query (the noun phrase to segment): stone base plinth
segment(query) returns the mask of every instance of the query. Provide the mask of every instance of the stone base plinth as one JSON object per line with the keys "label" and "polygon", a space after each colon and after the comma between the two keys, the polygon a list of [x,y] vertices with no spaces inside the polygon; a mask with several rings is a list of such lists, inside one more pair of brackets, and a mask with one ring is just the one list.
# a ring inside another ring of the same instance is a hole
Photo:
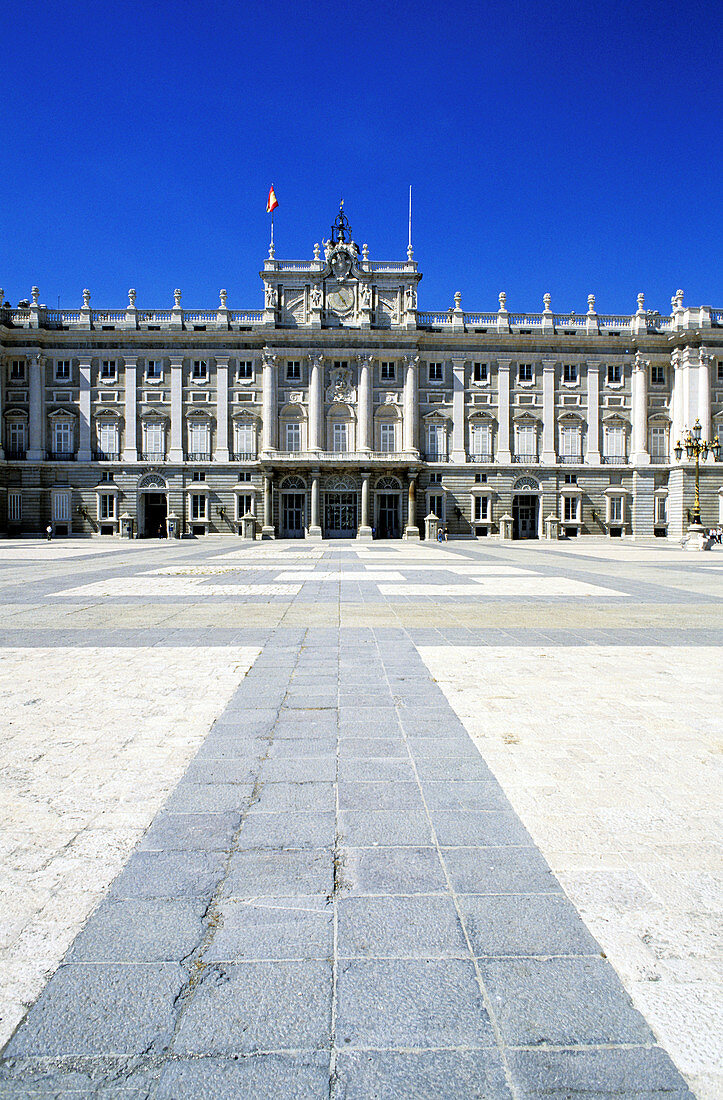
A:
{"label": "stone base plinth", "polygon": [[711,547],[711,541],[702,525],[693,524],[688,527],[688,533],[684,540],[684,546],[685,550],[695,552],[709,550]]}
{"label": "stone base plinth", "polygon": [[368,526],[360,526],[356,538],[357,541],[371,542],[373,537],[372,532],[372,528]]}

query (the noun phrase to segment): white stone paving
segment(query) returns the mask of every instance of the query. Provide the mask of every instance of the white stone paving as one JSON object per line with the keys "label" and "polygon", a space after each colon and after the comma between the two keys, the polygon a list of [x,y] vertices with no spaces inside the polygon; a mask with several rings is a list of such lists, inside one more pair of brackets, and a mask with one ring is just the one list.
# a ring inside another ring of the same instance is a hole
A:
{"label": "white stone paving", "polygon": [[701,1098],[717,1100],[723,1095],[723,985],[720,800],[722,784],[721,662],[719,649],[584,647],[579,648],[463,647],[425,647],[419,651],[565,889],[613,963],[635,1002]]}
{"label": "white stone paving", "polygon": [[256,648],[66,648],[0,649],[0,815],[4,824],[0,838],[0,1046],[4,1043],[36,997],[179,778],[210,727],[258,655]]}

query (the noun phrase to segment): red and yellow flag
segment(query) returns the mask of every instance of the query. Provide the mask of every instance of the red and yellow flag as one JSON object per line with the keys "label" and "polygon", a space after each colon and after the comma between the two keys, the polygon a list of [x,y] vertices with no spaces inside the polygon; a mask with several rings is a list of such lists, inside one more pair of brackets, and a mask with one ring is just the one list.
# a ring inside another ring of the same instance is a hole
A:
{"label": "red and yellow flag", "polygon": [[279,205],[276,197],[273,184],[272,184],[270,188],[267,201],[267,205],[266,212],[271,213]]}

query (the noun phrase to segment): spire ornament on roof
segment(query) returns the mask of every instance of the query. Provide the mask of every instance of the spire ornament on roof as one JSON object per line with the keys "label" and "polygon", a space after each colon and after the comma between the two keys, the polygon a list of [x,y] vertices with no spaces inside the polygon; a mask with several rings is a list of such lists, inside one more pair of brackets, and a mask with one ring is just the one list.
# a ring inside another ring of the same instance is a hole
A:
{"label": "spire ornament on roof", "polygon": [[344,201],[342,197],[340,201],[340,206],[339,213],[331,228],[331,244],[335,245],[338,243],[352,243],[352,230],[349,222],[344,212]]}

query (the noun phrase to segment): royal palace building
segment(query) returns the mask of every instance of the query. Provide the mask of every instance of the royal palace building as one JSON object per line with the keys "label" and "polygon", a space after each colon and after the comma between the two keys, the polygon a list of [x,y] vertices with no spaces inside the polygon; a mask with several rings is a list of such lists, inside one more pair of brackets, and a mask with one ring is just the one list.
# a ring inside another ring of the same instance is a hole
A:
{"label": "royal palace building", "polygon": [[[410,246],[405,261],[377,261],[355,243],[342,209],[329,238],[305,261],[277,261],[272,247],[262,269],[264,309],[230,309],[223,289],[217,309],[187,310],[177,289],[172,309],[150,310],[137,306],[133,289],[123,310],[96,310],[86,289],[80,310],[53,310],[41,305],[39,289],[14,309],[0,292],[0,529],[9,536],[38,535],[50,525],[56,535],[148,537],[216,533],[273,538],[424,538],[425,517],[434,513],[452,537],[682,537],[694,506],[694,462],[675,446],[698,420],[704,440],[714,440],[723,419],[723,310],[688,306],[678,290],[668,316],[646,309],[642,293],[632,316],[598,315],[592,294],[585,314],[553,312],[549,294],[540,313],[509,313],[503,292],[496,313],[466,313],[456,293],[453,307],[435,314],[417,310],[419,272]],[[704,526],[723,521],[723,465],[711,451],[700,463],[700,501]]]}

